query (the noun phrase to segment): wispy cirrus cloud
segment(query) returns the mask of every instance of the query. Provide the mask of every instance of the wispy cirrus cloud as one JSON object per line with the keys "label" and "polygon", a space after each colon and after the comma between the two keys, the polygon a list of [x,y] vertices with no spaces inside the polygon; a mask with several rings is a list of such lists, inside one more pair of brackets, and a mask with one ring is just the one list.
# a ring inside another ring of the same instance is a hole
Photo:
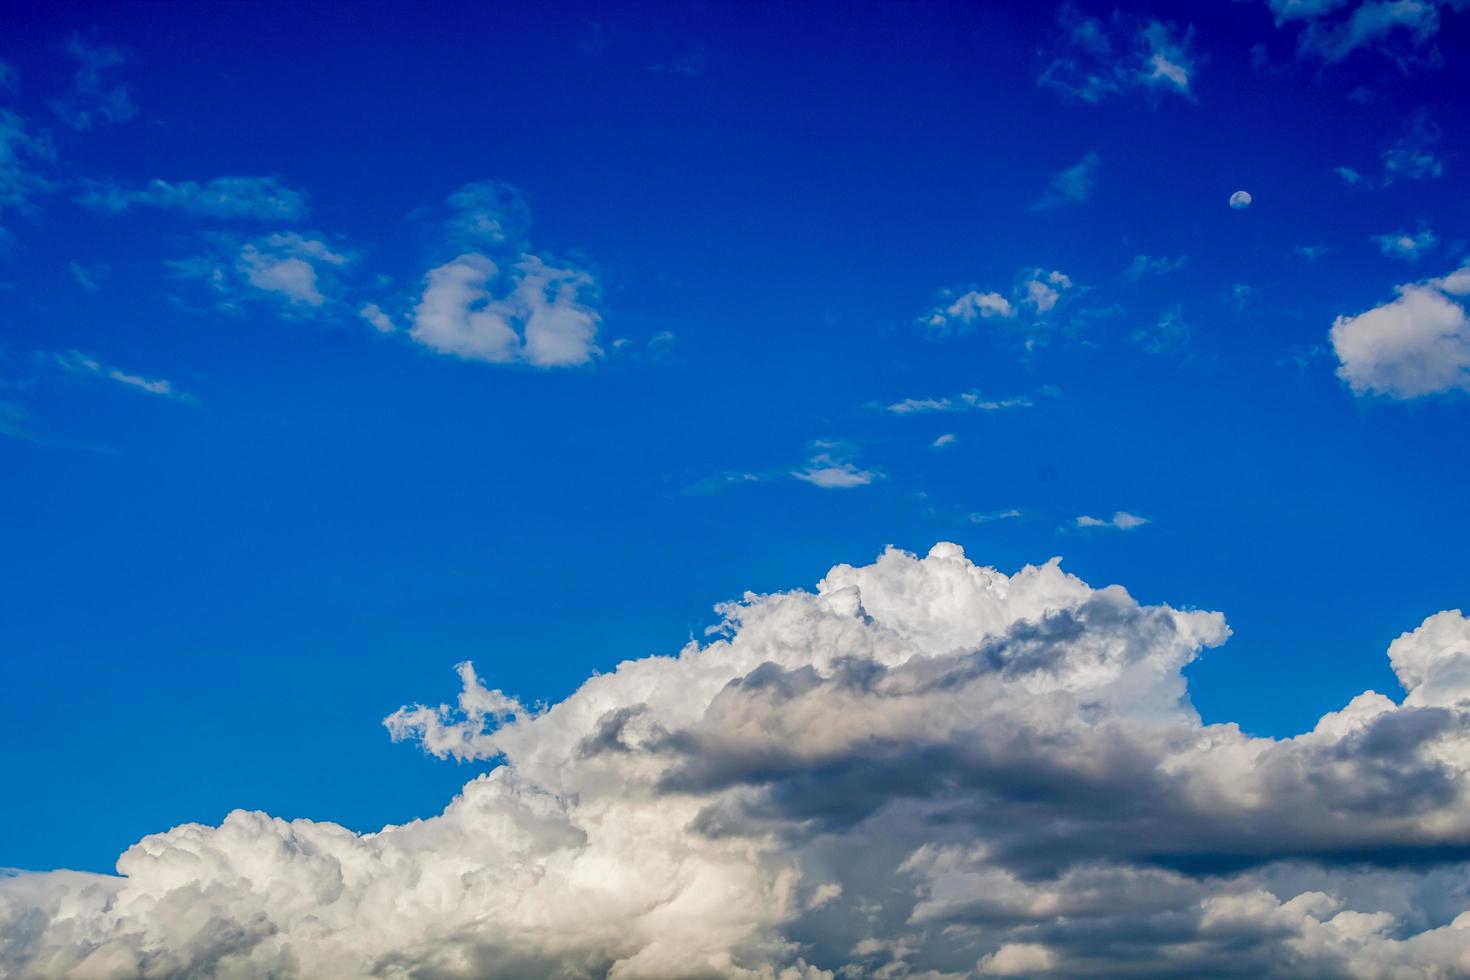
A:
{"label": "wispy cirrus cloud", "polygon": [[1076,164],[1054,174],[1049,178],[1048,187],[1042,197],[1030,207],[1034,210],[1051,210],[1084,202],[1091,197],[1101,164],[1101,157],[1096,152],[1089,152]]}
{"label": "wispy cirrus cloud", "polygon": [[150,378],[111,366],[90,355],[74,350],[42,355],[48,362],[73,375],[103,379],[133,390],[189,404],[196,402],[193,396],[180,390],[168,380],[160,378]]}
{"label": "wispy cirrus cloud", "polygon": [[1029,397],[1017,396],[1001,399],[987,399],[977,391],[969,391],[958,395],[939,398],[908,398],[889,404],[885,410],[891,414],[905,415],[935,412],[957,412],[972,411],[989,412],[1031,407],[1035,404]]}
{"label": "wispy cirrus cloud", "polygon": [[1105,528],[1117,530],[1132,530],[1149,523],[1149,519],[1124,511],[1117,511],[1109,518],[1098,518],[1086,515],[1076,517],[1074,523],[1077,528]]}
{"label": "wispy cirrus cloud", "polygon": [[1192,50],[1194,29],[1161,20],[1138,18],[1117,11],[1107,20],[1083,14],[1075,3],[1064,3],[1057,12],[1058,36],[1038,83],[1073,101],[1093,105],[1131,92],[1166,93],[1193,100],[1191,84],[1198,60]]}
{"label": "wispy cirrus cloud", "polygon": [[112,182],[91,182],[77,199],[78,204],[94,210],[117,214],[138,208],[149,208],[174,211],[198,218],[241,219],[290,223],[305,217],[308,208],[304,193],[287,186],[275,177],[226,176],[204,182],[155,180],[140,188],[128,188]]}
{"label": "wispy cirrus cloud", "polygon": [[78,35],[73,35],[66,45],[66,51],[77,64],[71,92],[51,102],[51,107],[61,123],[74,130],[88,130],[100,125],[125,122],[135,117],[138,111],[127,85],[112,81],[113,70],[125,63],[128,58],[121,49],[103,44],[94,44],[84,40]]}

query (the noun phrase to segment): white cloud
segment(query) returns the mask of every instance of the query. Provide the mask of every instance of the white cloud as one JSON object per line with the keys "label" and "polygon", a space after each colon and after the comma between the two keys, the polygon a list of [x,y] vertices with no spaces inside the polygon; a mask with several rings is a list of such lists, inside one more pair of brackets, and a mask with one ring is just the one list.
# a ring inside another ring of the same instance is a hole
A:
{"label": "white cloud", "polygon": [[969,519],[972,523],[981,524],[1002,520],[1008,520],[1023,517],[1022,511],[1013,508],[1004,510],[985,513],[973,513],[969,515]]}
{"label": "white cloud", "polygon": [[495,363],[523,362],[540,368],[586,364],[602,352],[595,342],[601,315],[589,303],[596,290],[592,276],[578,269],[552,267],[533,255],[523,255],[505,269],[484,254],[466,253],[430,272],[409,333],[415,341],[443,353]]}
{"label": "white cloud", "polygon": [[956,294],[950,293],[942,303],[919,320],[936,335],[940,336],[971,331],[977,322],[995,317],[1010,318],[1016,314],[1009,300],[997,293],[971,290]]}
{"label": "white cloud", "polygon": [[89,355],[73,350],[49,355],[49,360],[64,370],[73,374],[103,378],[136,390],[185,402],[194,402],[193,397],[179,390],[167,379],[151,379],[110,366]]}
{"label": "white cloud", "polygon": [[1123,511],[1117,511],[1110,519],[1102,519],[1084,515],[1075,519],[1076,526],[1080,528],[1110,528],[1120,530],[1131,530],[1149,523],[1148,519]]}
{"label": "white cloud", "polygon": [[811,980],[988,975],[1109,976],[1448,977],[1465,973],[1470,920],[1470,702],[1465,701],[1470,624],[1459,612],[1436,613],[1389,648],[1404,701],[1366,691],[1295,738],[1254,738],[1232,723],[1204,724],[1190,703],[1184,668],[1230,634],[1220,614],[1138,604],[1121,586],[1093,589],[1052,562],[1009,575],[970,563],[957,545],[939,544],[923,559],[892,549],[868,566],[836,565],[814,590],[747,596],[725,606],[714,642],[620,664],[554,705],[535,708],[485,685],[467,665],[457,706],[409,707],[388,717],[389,730],[443,756],[496,761],[438,815],[363,835],[330,823],[235,811],[218,827],[190,823],[146,838],[120,856],[117,876],[58,872],[0,877],[0,972],[19,977],[409,977]]}
{"label": "white cloud", "polygon": [[1196,62],[1191,49],[1194,29],[1156,20],[1140,20],[1115,12],[1109,22],[1082,14],[1075,4],[1064,3],[1057,14],[1060,33],[1052,58],[1037,80],[1040,85],[1054,89],[1068,99],[1092,105],[1132,91],[1167,92],[1192,100],[1191,80]]}
{"label": "white cloud", "polygon": [[879,475],[872,471],[859,468],[851,462],[835,459],[830,453],[819,453],[810,458],[805,469],[793,471],[792,475],[798,479],[824,489],[844,489],[870,485]]}
{"label": "white cloud", "polygon": [[979,392],[971,391],[952,397],[936,398],[910,398],[888,405],[886,409],[890,413],[903,415],[933,412],[981,411],[986,412],[1030,407],[1034,404],[1030,398],[1019,396],[996,400],[984,398]]}
{"label": "white cloud", "polygon": [[1404,399],[1456,390],[1470,390],[1470,321],[1463,300],[1470,292],[1470,265],[1442,278],[1398,286],[1398,298],[1356,316],[1338,316],[1328,334],[1339,363],[1337,373],[1358,396],[1373,393]]}
{"label": "white cloud", "polygon": [[352,256],[335,250],[324,240],[292,232],[278,232],[241,243],[233,237],[217,235],[209,237],[215,253],[170,262],[169,267],[180,277],[201,282],[216,295],[219,309],[237,313],[246,298],[264,294],[282,302],[283,309],[297,313],[308,313],[324,309],[335,290],[337,271],[353,262]]}
{"label": "white cloud", "polygon": [[1086,201],[1092,194],[1101,160],[1096,152],[1088,152],[1080,162],[1051,176],[1047,190],[1041,199],[1031,207],[1035,210],[1046,210]]}
{"label": "white cloud", "polygon": [[396,332],[396,327],[390,315],[385,312],[376,303],[368,303],[359,308],[359,316],[368,322],[378,333],[387,334]]}
{"label": "white cloud", "polygon": [[[1192,332],[1190,325],[1184,318],[1180,307],[1176,305],[1165,310],[1153,326],[1136,328],[1130,335],[1130,339],[1151,354],[1163,354],[1176,352],[1185,349],[1189,344]],[[1232,292],[1233,298],[1239,295]]]}
{"label": "white cloud", "polygon": [[955,444],[958,438],[955,433],[943,433],[931,442],[931,448],[939,449]]}
{"label": "white cloud", "polygon": [[332,251],[324,241],[305,237],[293,232],[283,232],[243,245],[234,266],[250,285],[262,291],[279,294],[291,302],[320,307],[326,300],[318,286],[318,269],[324,266],[341,266],[350,261],[346,255]]}
{"label": "white cloud", "polygon": [[1400,232],[1374,237],[1384,255],[1413,262],[1436,247],[1438,239],[1428,227],[1421,225],[1416,233]]}
{"label": "white cloud", "polygon": [[78,203],[95,210],[120,213],[139,206],[178,211],[196,217],[274,221],[293,221],[305,216],[307,210],[305,196],[272,177],[220,177],[206,182],[153,180],[143,188],[131,189],[108,183],[93,183],[78,199]]}

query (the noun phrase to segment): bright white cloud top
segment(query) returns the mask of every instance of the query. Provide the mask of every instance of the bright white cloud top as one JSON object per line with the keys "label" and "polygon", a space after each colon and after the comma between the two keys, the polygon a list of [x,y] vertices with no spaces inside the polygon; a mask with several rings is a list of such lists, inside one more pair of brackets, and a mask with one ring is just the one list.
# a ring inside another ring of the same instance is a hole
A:
{"label": "bright white cloud top", "polygon": [[1374,393],[1404,399],[1470,388],[1470,320],[1464,304],[1470,293],[1470,265],[1443,277],[1399,286],[1397,299],[1355,316],[1338,316],[1330,331],[1330,341],[1340,363],[1337,374],[1359,395]]}
{"label": "bright white cloud top", "polygon": [[404,708],[386,719],[394,738],[417,738],[435,755],[503,762],[469,784],[441,815],[364,835],[327,823],[235,811],[218,827],[189,824],[144,839],[118,859],[119,877],[56,872],[0,879],[0,973],[14,977],[745,977],[754,978],[1137,975],[1458,976],[1470,969],[1470,622],[1457,611],[1440,612],[1394,642],[1388,655],[1407,698],[1365,692],[1294,739],[1253,738],[1230,724],[1204,725],[1189,702],[1182,668],[1230,635],[1221,614],[1141,605],[1117,585],[1095,590],[1051,562],[1009,575],[971,563],[956,544],[937,544],[925,558],[890,549],[867,567],[835,566],[813,592],[753,595],[723,607],[722,635],[707,645],[624,663],[543,711],[485,687],[467,664],[458,706]]}

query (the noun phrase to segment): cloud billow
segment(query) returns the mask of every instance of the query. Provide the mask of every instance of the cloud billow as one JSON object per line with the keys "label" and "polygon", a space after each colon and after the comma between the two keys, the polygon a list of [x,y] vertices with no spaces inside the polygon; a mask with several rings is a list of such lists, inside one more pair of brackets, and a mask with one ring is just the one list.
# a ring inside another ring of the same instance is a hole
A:
{"label": "cloud billow", "polygon": [[867,567],[835,566],[815,590],[755,596],[722,607],[721,635],[709,644],[618,665],[551,707],[531,707],[485,686],[467,664],[457,706],[409,706],[386,719],[389,731],[443,757],[497,761],[438,816],[364,835],[330,824],[235,811],[217,828],[192,823],[146,838],[119,858],[119,877],[58,872],[0,880],[0,973],[10,976],[744,977],[789,980],[874,976],[1457,976],[1470,969],[1470,618],[1443,611],[1392,643],[1389,659],[1408,695],[1401,702],[1367,691],[1296,738],[1253,738],[1231,724],[1203,724],[1189,701],[1183,668],[1230,633],[1221,614],[1138,604],[1122,587],[1092,588],[1051,562],[1009,575],[970,562],[957,545],[939,544],[924,559],[892,548]]}

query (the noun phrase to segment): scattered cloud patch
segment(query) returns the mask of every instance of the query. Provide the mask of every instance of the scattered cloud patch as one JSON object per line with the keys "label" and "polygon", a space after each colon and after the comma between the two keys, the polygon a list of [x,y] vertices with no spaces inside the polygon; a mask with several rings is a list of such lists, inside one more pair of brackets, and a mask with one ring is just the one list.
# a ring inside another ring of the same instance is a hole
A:
{"label": "scattered cloud patch", "polygon": [[1376,50],[1391,57],[1402,68],[1435,63],[1440,55],[1429,47],[1440,26],[1441,8],[1458,6],[1458,0],[1312,0],[1267,0],[1279,26],[1292,24],[1298,27],[1298,54],[1330,64],[1341,61],[1357,50]]}
{"label": "scattered cloud patch", "polygon": [[273,177],[221,177],[206,182],[153,180],[143,188],[127,188],[111,183],[93,183],[78,199],[78,203],[93,210],[118,213],[141,207],[177,211],[194,217],[289,222],[305,217],[307,209],[305,196]]}
{"label": "scattered cloud patch", "polygon": [[1338,316],[1328,335],[1339,364],[1337,374],[1356,395],[1378,394],[1401,400],[1458,390],[1470,390],[1470,321],[1465,304],[1470,292],[1470,266],[1465,266],[1445,277],[1398,286],[1396,299],[1355,316]]}
{"label": "scattered cloud patch", "polygon": [[1441,131],[1424,110],[1420,110],[1410,119],[1404,135],[1382,153],[1383,181],[1385,187],[1399,180],[1420,180],[1440,177],[1443,172],[1442,162],[1431,149],[1441,139]]}
{"label": "scattered cloud patch", "polygon": [[935,336],[944,336],[972,331],[978,322],[992,318],[1011,318],[1015,312],[1009,300],[998,293],[971,290],[947,294],[944,301],[919,320]]}
{"label": "scattered cloud patch", "polygon": [[1165,257],[1153,257],[1143,254],[1139,254],[1134,257],[1130,264],[1123,272],[1123,277],[1129,281],[1137,281],[1147,276],[1168,274],[1183,268],[1187,263],[1187,256],[1182,255],[1176,258]]}
{"label": "scattered cloud patch", "polygon": [[1353,188],[1365,188],[1371,186],[1371,180],[1356,170],[1346,166],[1337,166],[1333,171],[1346,186]]}
{"label": "scattered cloud patch", "polygon": [[73,34],[65,49],[77,64],[72,91],[65,96],[52,101],[51,107],[62,124],[74,130],[88,130],[100,125],[125,122],[135,117],[138,111],[127,86],[110,80],[113,71],[128,59],[120,49],[104,45],[92,45]]}
{"label": "scattered cloud patch", "polygon": [[937,398],[907,398],[887,406],[886,411],[894,414],[905,415],[932,412],[982,411],[986,412],[1033,407],[1033,401],[1023,395],[1002,399],[987,399],[975,390],[951,397]]}
{"label": "scattered cloud patch", "polygon": [[940,449],[953,445],[957,442],[958,436],[954,433],[944,433],[934,439],[931,444],[931,448]]}
{"label": "scattered cloud patch", "polygon": [[32,198],[52,189],[52,182],[43,175],[43,168],[54,160],[55,152],[51,141],[43,134],[32,130],[23,118],[10,110],[0,106],[0,214],[7,210],[28,213],[32,208]]}
{"label": "scattered cloud patch", "polygon": [[1079,528],[1107,528],[1119,530],[1132,530],[1149,523],[1149,519],[1123,511],[1116,511],[1111,518],[1103,519],[1085,515],[1075,518],[1075,526]]}
{"label": "scattered cloud patch", "polygon": [[1004,520],[1016,519],[1023,516],[1023,512],[1015,508],[982,513],[973,513],[968,516],[971,523],[981,524]]}
{"label": "scattered cloud patch", "polygon": [[1191,80],[1197,60],[1192,51],[1193,27],[1181,29],[1177,24],[1151,19],[1139,19],[1115,12],[1109,20],[1084,15],[1074,3],[1065,3],[1057,12],[1059,34],[1050,59],[1037,81],[1071,101],[1094,104],[1132,92],[1173,94],[1192,100]]}
{"label": "scattered cloud patch", "polygon": [[1139,327],[1132,332],[1130,339],[1151,354],[1163,354],[1178,351],[1188,346],[1192,332],[1189,324],[1183,317],[1181,308],[1176,305],[1166,310],[1152,327]]}
{"label": "scattered cloud patch", "polygon": [[1032,210],[1048,210],[1086,201],[1092,194],[1101,160],[1097,153],[1089,151],[1080,162],[1051,176],[1048,187],[1042,198],[1032,206]]}
{"label": "scattered cloud patch", "polygon": [[1434,249],[1438,243],[1438,239],[1428,227],[1421,224],[1417,232],[1413,233],[1404,232],[1375,236],[1375,240],[1384,255],[1413,262]]}
{"label": "scattered cloud patch", "polygon": [[322,310],[335,290],[337,272],[352,263],[352,256],[334,249],[325,240],[292,232],[278,232],[241,243],[231,236],[213,235],[206,238],[214,247],[213,253],[170,262],[169,266],[177,276],[203,284],[215,295],[217,309],[237,313],[246,299],[267,296],[279,301],[284,309],[299,314]]}

